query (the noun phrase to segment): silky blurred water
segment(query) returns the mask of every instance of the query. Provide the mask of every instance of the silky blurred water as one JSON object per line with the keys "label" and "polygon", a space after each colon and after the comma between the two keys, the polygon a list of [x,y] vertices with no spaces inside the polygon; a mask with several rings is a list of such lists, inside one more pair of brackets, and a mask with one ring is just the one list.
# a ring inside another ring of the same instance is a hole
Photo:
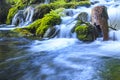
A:
{"label": "silky blurred water", "polygon": [[120,42],[118,41],[103,41],[100,39],[90,43],[84,43],[75,39],[60,38],[41,41],[37,40],[29,40],[25,38],[1,38],[0,41],[0,80],[120,80],[119,73],[120,75]]}

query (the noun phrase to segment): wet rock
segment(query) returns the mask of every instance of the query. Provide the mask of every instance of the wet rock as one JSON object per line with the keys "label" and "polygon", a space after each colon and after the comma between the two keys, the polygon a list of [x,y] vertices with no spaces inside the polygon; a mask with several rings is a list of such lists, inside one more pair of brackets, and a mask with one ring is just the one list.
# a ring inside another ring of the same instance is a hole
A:
{"label": "wet rock", "polygon": [[98,32],[102,34],[103,36],[103,40],[108,40],[109,39],[108,32],[108,17],[107,8],[104,6],[97,6],[93,8],[92,11],[92,15],[91,13],[92,19],[92,25],[93,23],[96,27]]}
{"label": "wet rock", "polygon": [[36,7],[34,13],[33,17],[33,21],[39,19],[43,18],[45,14],[49,13],[51,11],[52,7],[50,5],[44,4],[42,5],[40,5]]}
{"label": "wet rock", "polygon": [[74,29],[73,32],[76,32],[77,36],[78,39],[82,41],[94,41],[97,37],[95,28],[92,24],[88,23],[83,23],[85,22],[78,21],[77,24],[76,24]]}
{"label": "wet rock", "polygon": [[84,12],[82,12],[78,15],[77,20],[82,20],[80,21],[87,22],[88,20],[88,13]]}

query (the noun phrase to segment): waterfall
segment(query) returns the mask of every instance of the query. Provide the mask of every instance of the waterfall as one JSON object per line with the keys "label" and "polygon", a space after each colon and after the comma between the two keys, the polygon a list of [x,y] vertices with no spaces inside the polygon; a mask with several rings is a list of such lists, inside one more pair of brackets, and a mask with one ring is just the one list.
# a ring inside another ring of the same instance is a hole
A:
{"label": "waterfall", "polygon": [[12,25],[16,25],[20,27],[28,25],[32,22],[32,18],[34,13],[34,8],[33,8],[30,6],[28,7],[27,8],[23,10],[19,10],[15,15],[12,20]]}
{"label": "waterfall", "polygon": [[50,0],[45,0],[44,4],[46,4],[50,3]]}
{"label": "waterfall", "polygon": [[[55,27],[60,30],[59,31],[59,32],[57,36],[59,38],[76,38],[76,33],[75,32],[73,33],[72,31],[75,26],[76,22],[77,24],[77,19],[78,15],[82,12],[87,12],[89,16],[90,17],[90,13],[89,15],[90,11],[90,9],[88,8],[82,7],[80,7],[76,9],[67,9],[63,11],[63,14],[66,15],[61,17],[62,21],[60,25],[56,25]],[[90,18],[89,19],[88,17],[88,21],[90,21]]]}

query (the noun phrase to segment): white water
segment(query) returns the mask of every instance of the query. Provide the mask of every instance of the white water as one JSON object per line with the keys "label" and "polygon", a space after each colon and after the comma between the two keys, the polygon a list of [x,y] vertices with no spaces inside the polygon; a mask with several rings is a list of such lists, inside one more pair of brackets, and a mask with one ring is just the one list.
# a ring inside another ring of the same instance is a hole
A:
{"label": "white water", "polygon": [[50,0],[45,0],[44,4],[46,4],[50,3]]}
{"label": "white water", "polygon": [[12,25],[15,25],[21,27],[28,25],[31,23],[32,23],[32,19],[34,12],[34,8],[30,7],[27,7],[27,8],[23,10],[19,10],[15,15],[12,20]]}

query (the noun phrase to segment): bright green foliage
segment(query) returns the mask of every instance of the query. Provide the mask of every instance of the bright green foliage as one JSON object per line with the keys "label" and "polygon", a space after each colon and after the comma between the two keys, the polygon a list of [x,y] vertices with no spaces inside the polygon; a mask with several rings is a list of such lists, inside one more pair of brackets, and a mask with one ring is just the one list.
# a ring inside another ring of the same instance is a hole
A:
{"label": "bright green foliage", "polygon": [[10,24],[12,20],[12,19],[14,16],[18,11],[18,10],[23,9],[25,5],[21,3],[21,4],[15,6],[11,8],[10,8],[7,18],[6,24]]}
{"label": "bright green foliage", "polygon": [[36,35],[43,37],[44,34],[49,27],[53,27],[53,26],[61,23],[61,20],[60,15],[53,11],[49,12],[51,13],[44,15],[46,16],[42,18],[40,26],[37,30],[36,33]]}

